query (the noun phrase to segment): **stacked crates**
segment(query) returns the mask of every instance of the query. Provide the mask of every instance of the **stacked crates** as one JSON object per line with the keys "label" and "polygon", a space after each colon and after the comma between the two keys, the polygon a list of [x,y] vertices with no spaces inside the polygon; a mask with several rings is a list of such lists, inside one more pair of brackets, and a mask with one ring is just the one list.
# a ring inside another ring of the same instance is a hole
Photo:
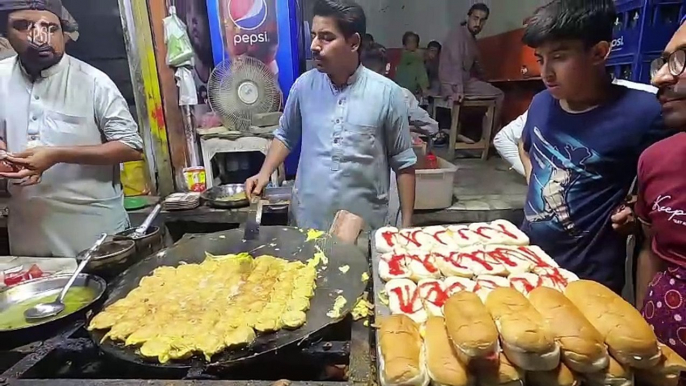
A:
{"label": "stacked crates", "polygon": [[643,83],[650,83],[650,64],[655,58],[659,57],[674,33],[678,29],[680,20],[686,11],[686,0],[615,0],[618,15],[615,25],[611,52],[607,63],[608,71],[613,77]]}

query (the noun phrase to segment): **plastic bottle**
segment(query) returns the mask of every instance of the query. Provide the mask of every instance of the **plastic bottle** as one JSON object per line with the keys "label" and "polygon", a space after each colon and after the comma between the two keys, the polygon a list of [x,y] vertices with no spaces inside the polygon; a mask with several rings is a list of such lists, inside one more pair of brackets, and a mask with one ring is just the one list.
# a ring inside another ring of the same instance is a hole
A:
{"label": "plastic bottle", "polygon": [[426,155],[426,168],[429,169],[438,169],[438,167],[439,167],[437,158],[434,154],[430,153]]}

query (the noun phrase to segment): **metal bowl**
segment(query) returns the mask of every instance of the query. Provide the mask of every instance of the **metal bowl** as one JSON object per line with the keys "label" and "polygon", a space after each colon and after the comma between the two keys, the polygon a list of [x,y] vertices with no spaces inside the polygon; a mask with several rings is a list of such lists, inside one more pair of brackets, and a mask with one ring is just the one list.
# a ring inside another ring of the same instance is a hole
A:
{"label": "metal bowl", "polygon": [[145,235],[139,238],[132,238],[131,235],[135,232],[136,228],[130,228],[124,231],[117,233],[111,238],[116,241],[129,240],[134,240],[136,251],[138,258],[143,258],[161,250],[164,246],[162,234],[159,227],[155,226],[150,226]]}
{"label": "metal bowl", "polygon": [[[104,280],[94,275],[79,274],[72,286],[90,288],[93,292],[92,300],[81,308],[71,313],[62,313],[52,318],[45,319],[22,328],[10,330],[0,330],[0,347],[7,349],[33,342],[46,339],[79,318],[85,318],[87,312],[101,304],[104,300],[103,295],[106,289],[106,284]],[[14,305],[35,298],[41,298],[52,295],[57,296],[70,278],[71,274],[64,274],[45,277],[27,281],[0,291],[0,312],[5,310]]]}
{"label": "metal bowl", "polygon": [[[129,238],[124,240],[116,240],[104,242],[85,268],[85,272],[99,276],[108,281],[118,275],[136,262],[137,258],[136,243]],[[82,261],[86,251],[82,251],[76,256],[77,261]]]}
{"label": "metal bowl", "polygon": [[[130,240],[118,240],[108,241],[102,244],[94,254],[91,260],[86,267],[89,271],[93,269],[99,269],[110,266],[122,264],[135,255],[135,241],[128,239]],[[76,260],[81,261],[87,251],[82,251],[77,255]]]}
{"label": "metal bowl", "polygon": [[251,205],[248,199],[232,201],[223,201],[220,199],[232,196],[239,193],[245,192],[244,186],[241,184],[228,184],[214,187],[207,190],[201,194],[201,199],[206,202],[212,207],[225,209],[245,207]]}

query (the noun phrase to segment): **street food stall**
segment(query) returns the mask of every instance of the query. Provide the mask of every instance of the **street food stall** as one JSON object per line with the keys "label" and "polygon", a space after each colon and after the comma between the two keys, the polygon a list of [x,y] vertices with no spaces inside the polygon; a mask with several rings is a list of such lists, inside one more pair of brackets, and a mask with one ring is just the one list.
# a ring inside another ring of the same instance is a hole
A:
{"label": "street food stall", "polygon": [[[104,281],[94,275],[80,274],[76,282],[76,289],[87,289],[91,296],[63,316],[28,326],[21,320],[3,331],[0,383],[15,385],[163,385],[269,384],[280,379],[291,379],[293,384],[332,380],[331,384],[352,384],[354,379],[366,381],[371,378],[370,323],[361,319],[354,321],[350,314],[361,315],[355,309],[369,282],[367,257],[357,246],[320,232],[277,226],[263,226],[256,240],[246,241],[242,230],[188,236],[173,246],[140,261],[111,281],[105,290]],[[0,292],[0,321],[4,312],[13,312],[37,297],[54,296],[63,283],[63,275],[54,275],[21,282]],[[187,336],[185,343],[171,342]]]}
{"label": "street food stall", "polygon": [[[599,283],[579,279],[559,266],[507,220],[484,223],[405,229],[381,228],[356,246],[323,232],[278,226],[261,227],[258,240],[246,241],[242,229],[186,237],[172,247],[142,260],[113,280],[100,296],[100,278],[86,275],[76,284],[94,289],[95,299],[76,317],[60,323],[47,322],[41,326],[42,339],[36,342],[21,333],[24,345],[0,352],[2,385],[172,385],[176,386],[247,385],[347,385],[351,384],[426,385],[430,382],[448,385],[671,385],[686,368],[686,361],[656,340],[653,332],[633,307]],[[43,280],[37,279],[17,285],[17,289]]]}

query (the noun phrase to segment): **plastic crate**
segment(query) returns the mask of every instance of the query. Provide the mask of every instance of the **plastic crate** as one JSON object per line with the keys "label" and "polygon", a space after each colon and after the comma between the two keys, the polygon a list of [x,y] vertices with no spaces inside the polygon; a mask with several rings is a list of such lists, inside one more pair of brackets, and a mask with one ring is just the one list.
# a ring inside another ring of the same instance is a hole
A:
{"label": "plastic crate", "polygon": [[651,82],[650,68],[653,60],[660,56],[660,54],[649,54],[640,56],[637,65],[637,70],[635,74],[635,81],[642,83],[650,84]]}
{"label": "plastic crate", "polygon": [[651,80],[650,73],[650,66],[653,60],[661,55],[658,53],[650,54],[634,56],[625,56],[613,58],[608,60],[606,68],[608,73],[615,79],[622,79],[645,84],[650,84]]}
{"label": "plastic crate", "polygon": [[636,56],[632,55],[625,55],[612,58],[608,60],[606,65],[607,71],[614,79],[622,79],[632,81],[637,81],[635,74],[638,74],[638,70],[637,65]]}
{"label": "plastic crate", "polygon": [[437,157],[439,169],[416,169],[415,203],[414,210],[443,209],[452,206],[453,200],[455,175],[458,167],[444,159]]}
{"label": "plastic crate", "polygon": [[613,36],[611,58],[626,55],[638,55],[658,52],[662,51],[677,29],[680,17],[685,11],[684,0],[625,0],[616,2],[617,16]]}
{"label": "plastic crate", "polygon": [[641,34],[644,24],[646,7],[647,5],[646,0],[628,0],[621,2],[616,2],[617,16],[614,28],[611,57],[618,55],[634,54],[640,51],[640,46]]}
{"label": "plastic crate", "polygon": [[683,12],[684,4],[683,0],[649,0],[644,25],[640,50],[639,52],[645,53],[654,52],[661,52],[679,27],[680,16]]}

